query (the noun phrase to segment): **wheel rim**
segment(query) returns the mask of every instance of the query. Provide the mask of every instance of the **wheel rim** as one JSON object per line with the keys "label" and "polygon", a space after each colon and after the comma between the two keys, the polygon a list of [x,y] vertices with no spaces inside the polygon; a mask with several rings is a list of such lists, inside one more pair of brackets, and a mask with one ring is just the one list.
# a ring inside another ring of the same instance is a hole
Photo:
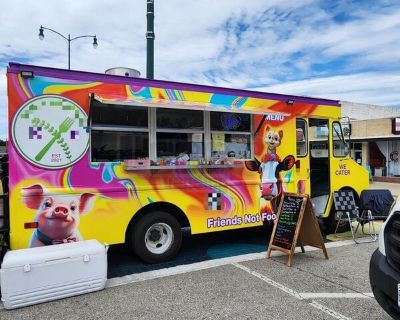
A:
{"label": "wheel rim", "polygon": [[174,239],[174,235],[172,229],[168,224],[162,223],[155,223],[146,231],[145,238],[145,243],[147,250],[154,254],[162,254],[166,252],[170,248],[172,244]]}

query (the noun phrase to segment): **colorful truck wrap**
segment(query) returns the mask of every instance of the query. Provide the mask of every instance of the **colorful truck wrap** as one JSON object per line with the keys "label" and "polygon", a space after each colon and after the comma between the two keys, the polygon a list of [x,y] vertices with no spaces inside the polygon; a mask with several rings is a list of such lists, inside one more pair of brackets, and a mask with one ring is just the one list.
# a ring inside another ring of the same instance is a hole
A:
{"label": "colorful truck wrap", "polygon": [[[274,221],[276,206],[282,191],[312,193],[312,158],[318,159],[318,170],[325,168],[327,180],[322,189],[323,207],[318,214],[329,219],[332,202],[331,195],[334,190],[350,187],[357,194],[368,185],[368,173],[345,154],[339,121],[340,105],[337,101],[249,91],[40,67],[10,63],[7,74],[8,88],[9,149],[10,244],[12,249],[90,239],[112,244],[127,242],[142,259],[152,262],[170,258],[178,252],[181,239],[180,227],[190,227],[193,234],[255,226]],[[322,196],[315,193],[315,199]]]}

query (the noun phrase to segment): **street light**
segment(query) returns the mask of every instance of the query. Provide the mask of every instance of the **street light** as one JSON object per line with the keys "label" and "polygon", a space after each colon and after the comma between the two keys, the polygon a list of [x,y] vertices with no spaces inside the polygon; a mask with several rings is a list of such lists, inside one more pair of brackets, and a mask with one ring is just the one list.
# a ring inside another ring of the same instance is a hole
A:
{"label": "street light", "polygon": [[60,33],[52,29],[45,27],[44,28],[41,24],[39,31],[39,39],[42,40],[44,39],[44,30],[48,30],[52,32],[57,34],[63,38],[68,42],[68,69],[70,69],[70,52],[71,54],[70,43],[76,39],[88,37],[93,38],[93,47],[95,50],[98,46],[97,38],[96,35],[85,35],[79,36],[72,38],[71,38],[69,33],[67,37]]}

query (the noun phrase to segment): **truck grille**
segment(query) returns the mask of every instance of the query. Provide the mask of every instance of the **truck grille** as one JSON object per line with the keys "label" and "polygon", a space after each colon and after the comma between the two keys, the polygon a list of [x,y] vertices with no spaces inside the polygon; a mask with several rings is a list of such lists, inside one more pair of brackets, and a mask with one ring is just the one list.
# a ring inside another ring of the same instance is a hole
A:
{"label": "truck grille", "polygon": [[400,212],[395,212],[392,216],[386,227],[385,234],[385,240],[386,254],[388,262],[394,270],[400,271]]}

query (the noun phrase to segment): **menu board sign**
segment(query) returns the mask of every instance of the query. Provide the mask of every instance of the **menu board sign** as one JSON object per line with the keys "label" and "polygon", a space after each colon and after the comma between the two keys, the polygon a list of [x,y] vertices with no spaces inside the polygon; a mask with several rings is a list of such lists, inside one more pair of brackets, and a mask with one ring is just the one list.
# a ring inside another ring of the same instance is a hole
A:
{"label": "menu board sign", "polygon": [[303,208],[303,204],[305,200],[304,196],[297,196],[285,194],[283,198],[280,212],[275,231],[272,244],[289,250],[291,249],[300,213]]}
{"label": "menu board sign", "polygon": [[303,253],[305,252],[303,246],[305,244],[319,248],[323,251],[326,259],[328,259],[328,255],[324,243],[323,238],[316,219],[309,196],[304,194],[287,193],[283,193],[277,214],[277,216],[268,249],[267,256],[269,258],[272,250],[277,250],[289,254],[288,262],[288,266],[292,266],[295,248],[298,242]]}

